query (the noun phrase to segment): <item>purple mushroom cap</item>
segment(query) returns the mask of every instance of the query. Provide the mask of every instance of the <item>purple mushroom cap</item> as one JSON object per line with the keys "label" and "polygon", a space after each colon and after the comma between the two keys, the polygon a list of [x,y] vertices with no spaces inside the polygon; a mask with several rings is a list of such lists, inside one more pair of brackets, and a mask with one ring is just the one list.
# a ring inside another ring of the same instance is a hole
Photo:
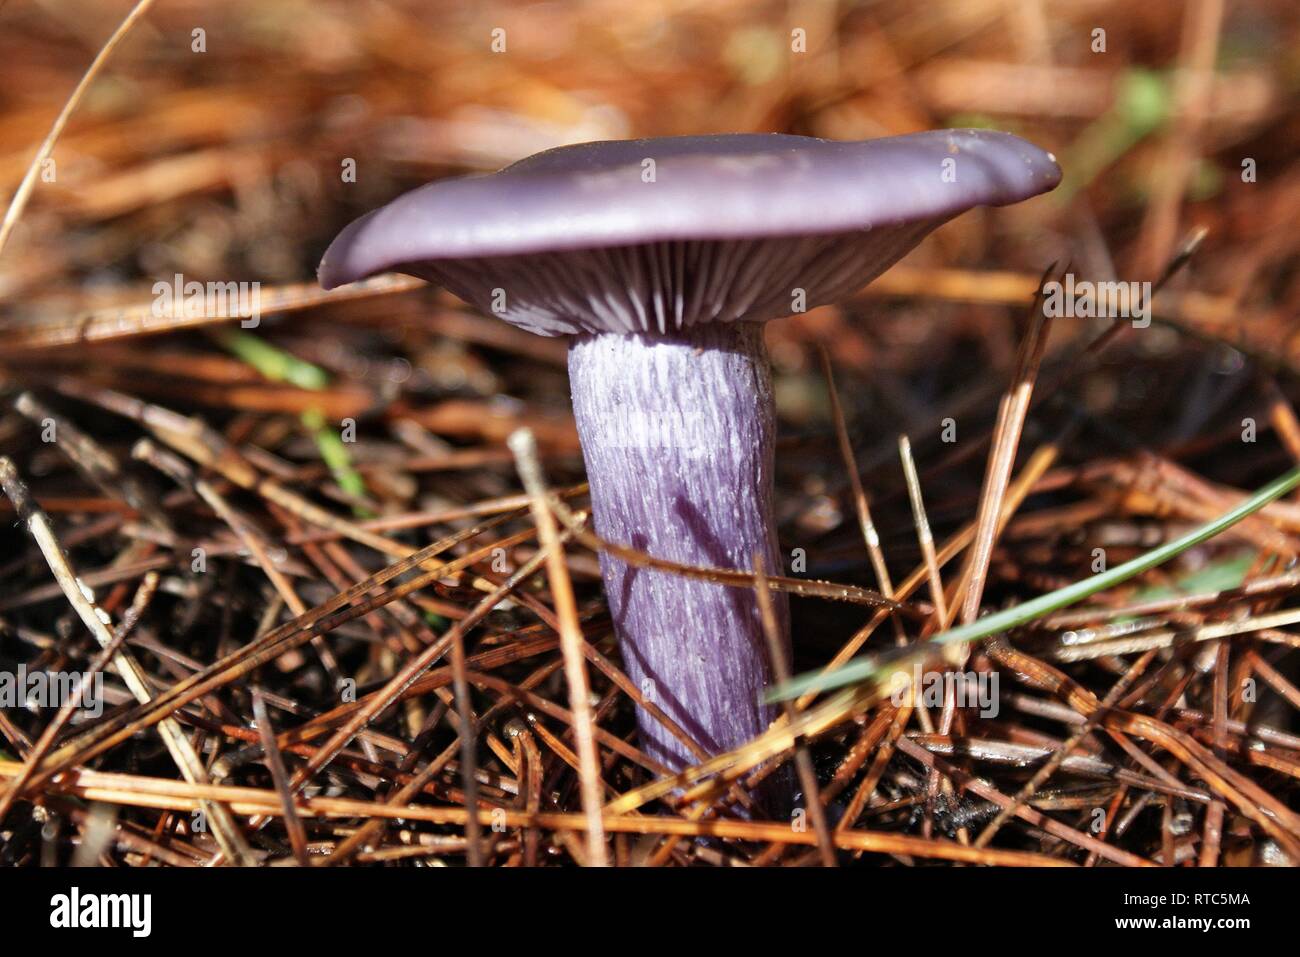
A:
{"label": "purple mushroom cap", "polygon": [[[760,322],[842,299],[878,276],[940,224],[974,206],[1010,204],[1052,189],[1061,177],[1052,155],[1004,132],[946,130],[860,142],[838,142],[776,134],[742,134],[592,143],[546,151],[489,176],[439,181],[406,194],[349,225],[328,248],[318,274],[326,289],[393,269],[438,283],[485,311],[539,335],[570,335],[569,383],[589,481],[595,530],[607,539],[673,562],[748,570],[759,555],[770,574],[782,571],[773,507],[775,417],[770,376]],[[625,669],[644,697],[673,721],[670,729],[646,708],[637,709],[642,749],[666,771],[738,746],[766,729],[773,715],[761,696],[775,673],[755,597],[747,590],[637,567],[602,552],[602,574]],[[782,768],[759,794],[761,808],[783,814],[794,799],[791,777]],[[781,642],[789,659],[788,610],[783,594],[773,594]]]}
{"label": "purple mushroom cap", "polygon": [[[580,332],[661,332],[713,321],[766,320],[839,299],[875,278],[941,223],[975,206],[1010,204],[1052,189],[1061,177],[1052,155],[1010,133],[947,129],[852,143],[778,134],[739,134],[588,143],[545,151],[490,175],[438,181],[414,190],[351,223],[331,244],[320,265],[319,280],[328,289],[392,269],[435,281],[480,308],[540,335],[564,335]],[[792,307],[792,287],[804,290],[798,307]]]}

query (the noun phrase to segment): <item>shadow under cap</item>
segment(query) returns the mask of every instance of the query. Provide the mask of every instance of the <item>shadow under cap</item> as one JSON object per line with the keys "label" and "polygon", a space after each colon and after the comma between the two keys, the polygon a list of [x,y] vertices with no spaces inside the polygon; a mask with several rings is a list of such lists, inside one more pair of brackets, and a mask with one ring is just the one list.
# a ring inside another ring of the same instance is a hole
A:
{"label": "shadow under cap", "polygon": [[[589,143],[546,151],[491,175],[438,181],[411,192],[352,223],[330,244],[318,274],[327,289],[392,269],[437,282],[483,310],[530,331],[549,336],[586,332],[665,333],[710,322],[763,321],[842,298],[880,274],[943,222],[974,206],[1010,204],[1049,190],[1059,182],[1060,171],[1052,155],[1011,134],[974,130],[945,130],[857,142],[842,142],[779,134],[736,134]],[[653,182],[642,178],[653,159]]]}

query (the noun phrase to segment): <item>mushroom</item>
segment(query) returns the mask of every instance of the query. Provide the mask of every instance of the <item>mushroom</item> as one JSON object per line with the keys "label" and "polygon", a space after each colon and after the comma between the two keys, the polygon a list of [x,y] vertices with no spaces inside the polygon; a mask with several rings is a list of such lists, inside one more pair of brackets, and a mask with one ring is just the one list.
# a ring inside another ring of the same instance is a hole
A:
{"label": "mushroom", "polygon": [[[1014,135],[976,130],[944,130],[852,143],[776,134],[737,134],[590,143],[548,150],[491,175],[433,182],[363,216],[340,232],[320,262],[319,281],[328,289],[392,269],[439,283],[478,308],[542,336],[570,336],[568,361],[573,407],[588,476],[595,529],[604,538],[677,563],[749,570],[759,555],[769,572],[782,568],[773,514],[774,405],[762,326],[765,321],[844,298],[875,278],[943,222],[974,206],[1010,204],[1052,189],[1061,176],[1053,156]],[[750,591],[629,564],[605,552],[600,567],[627,674],[643,692],[710,755],[735,748],[765,730],[773,715],[761,696],[773,676],[755,596]],[[697,760],[686,746],[643,708],[638,711],[642,747],[649,757],[674,770]],[[773,808],[789,803],[789,777],[763,796]],[[782,642],[789,648],[787,604],[774,595]]]}

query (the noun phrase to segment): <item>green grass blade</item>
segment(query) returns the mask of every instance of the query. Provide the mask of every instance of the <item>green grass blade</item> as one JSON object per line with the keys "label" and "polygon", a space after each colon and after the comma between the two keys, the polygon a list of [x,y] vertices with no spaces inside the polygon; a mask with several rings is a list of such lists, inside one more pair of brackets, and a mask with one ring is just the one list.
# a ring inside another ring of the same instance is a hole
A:
{"label": "green grass blade", "polygon": [[[216,334],[217,340],[234,355],[255,368],[262,375],[271,381],[288,383],[306,390],[319,391],[329,387],[329,376],[322,368],[299,358],[251,333],[238,330],[224,330]],[[367,491],[363,476],[353,467],[347,447],[335,430],[329,427],[322,413],[315,407],[302,412],[301,420],[310,433],[325,463],[338,484],[348,494],[360,499]],[[369,515],[362,509],[354,509],[358,514]]]}
{"label": "green grass blade", "polygon": [[318,391],[326,388],[329,383],[328,374],[320,367],[299,358],[251,333],[238,330],[225,330],[217,334],[217,338],[224,347],[271,381],[288,383],[304,389]]}
{"label": "green grass blade", "polygon": [[[1221,516],[1181,537],[1111,569],[970,623],[941,633],[914,649],[920,651],[940,645],[974,641],[1015,628],[1096,594],[1168,561],[1184,551],[1212,538],[1300,485],[1299,467],[1282,475]],[[770,701],[787,700],[811,691],[822,691],[872,680],[884,670],[892,670],[892,655],[886,665],[879,656],[862,656],[829,673],[808,672],[771,689],[765,697]]]}

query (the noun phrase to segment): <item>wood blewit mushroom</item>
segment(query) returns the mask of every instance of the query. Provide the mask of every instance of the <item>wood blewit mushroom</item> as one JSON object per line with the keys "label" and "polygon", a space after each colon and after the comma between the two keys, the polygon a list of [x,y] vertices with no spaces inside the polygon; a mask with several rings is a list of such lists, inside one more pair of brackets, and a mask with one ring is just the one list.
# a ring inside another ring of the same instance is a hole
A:
{"label": "wood blewit mushroom", "polygon": [[[352,223],[333,241],[320,266],[319,279],[327,289],[391,269],[437,282],[477,307],[542,336],[570,336],[569,369],[574,411],[590,484],[595,530],[605,538],[678,563],[749,570],[759,554],[771,574],[782,568],[773,514],[774,407],[762,329],[764,321],[844,298],[879,275],[943,222],[976,205],[1008,205],[1054,188],[1061,174],[1051,154],[1004,132],[946,130],[858,142],[836,142],[780,134],[739,134],[593,143],[549,150],[488,176],[439,181],[413,191]],[[710,754],[735,748],[764,730],[774,714],[761,701],[772,674],[755,598],[749,591],[628,565],[606,553],[600,563],[626,671],[644,692]],[[638,714],[643,749],[671,769],[695,761],[690,751],[650,714]],[[777,599],[778,618],[788,647],[787,603]],[[772,810],[788,805],[790,795],[769,793]]]}

